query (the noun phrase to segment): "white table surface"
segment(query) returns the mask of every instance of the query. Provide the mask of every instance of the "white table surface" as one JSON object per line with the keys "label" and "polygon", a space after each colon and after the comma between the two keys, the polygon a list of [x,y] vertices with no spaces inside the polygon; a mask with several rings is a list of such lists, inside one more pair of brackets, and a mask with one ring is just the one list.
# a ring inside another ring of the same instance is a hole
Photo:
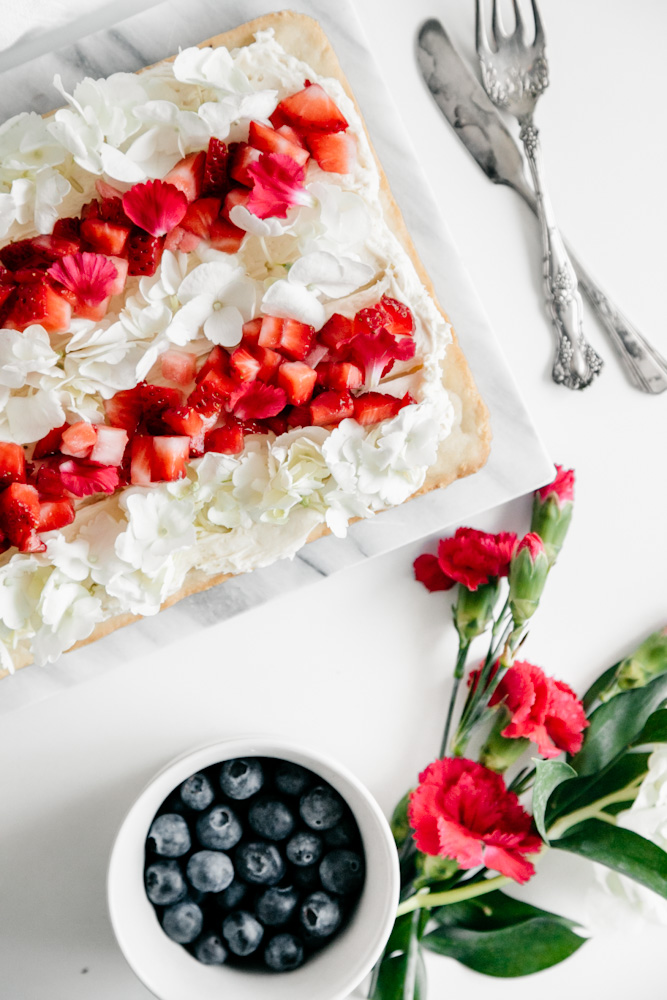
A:
{"label": "white table surface", "polygon": [[[428,594],[411,580],[411,563],[419,552],[434,549],[435,536],[357,565],[207,630],[207,657],[192,658],[190,637],[116,668],[77,687],[3,717],[0,733],[0,997],[11,1000],[146,1000],[149,995],[125,965],[114,941],[104,906],[105,865],[113,835],[132,797],[159,766],[186,748],[253,728],[252,697],[276,705],[270,728],[333,754],[359,774],[387,811],[438,749],[455,643],[445,596]],[[541,303],[539,244],[535,222],[511,191],[492,187],[459,144],[425,93],[410,48],[418,25],[428,16],[439,15],[465,51],[472,53],[472,4],[357,0],[358,9],[400,115],[396,128],[410,137],[552,457],[578,471],[577,505],[573,526],[526,645],[526,656],[579,689],[667,619],[664,576],[667,535],[665,438],[667,396],[647,397],[630,387],[599,327],[587,313],[589,338],[608,361],[601,380],[581,395],[554,386],[549,378],[553,342]],[[667,5],[653,0],[570,0],[542,0],[553,82],[538,111],[553,199],[564,231],[633,321],[667,355],[663,298],[667,212],[664,191],[665,133],[661,81]],[[510,998],[583,996],[595,988],[609,1000],[635,995],[661,997],[663,928],[629,922],[622,926],[597,927],[594,939],[562,965],[525,980],[491,980],[470,973],[452,961],[428,956],[429,997]],[[593,879],[589,865],[552,851],[522,896],[575,918],[589,920]],[[474,527],[526,531],[530,502],[526,498],[473,519]],[[127,13],[128,3],[103,4],[106,24]]]}

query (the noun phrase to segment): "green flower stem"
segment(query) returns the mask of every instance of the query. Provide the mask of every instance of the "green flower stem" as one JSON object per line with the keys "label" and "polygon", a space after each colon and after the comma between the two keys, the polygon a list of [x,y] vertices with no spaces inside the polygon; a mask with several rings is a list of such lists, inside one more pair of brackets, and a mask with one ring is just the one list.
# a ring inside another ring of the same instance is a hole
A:
{"label": "green flower stem", "polygon": [[623,789],[608,795],[557,820],[547,832],[550,840],[556,840],[572,827],[588,819],[599,818],[615,823],[615,817],[601,815],[606,807],[617,803],[634,801],[638,795],[639,787],[645,776],[642,774],[634,781]]}
{"label": "green flower stem", "polygon": [[397,917],[418,909],[430,909],[441,906],[461,902],[496,890],[512,881],[508,876],[498,876],[484,881],[436,893],[430,893],[426,891],[421,891],[400,904],[397,911]]}
{"label": "green flower stem", "polygon": [[440,759],[446,755],[447,748],[455,704],[460,686],[460,682],[464,674],[464,670],[470,644],[469,642],[460,641],[458,653],[454,671],[454,682],[450,698],[445,726],[440,749]]}
{"label": "green flower stem", "polygon": [[478,680],[474,694],[469,698],[464,708],[456,733],[453,752],[455,756],[463,756],[470,734],[480,718],[504,672],[499,671],[490,683],[489,678],[493,664],[501,650],[505,647],[513,626],[511,621],[505,624],[500,640],[494,646],[494,642],[499,630],[496,626],[500,625],[504,616],[504,611],[492,629],[490,646]]}

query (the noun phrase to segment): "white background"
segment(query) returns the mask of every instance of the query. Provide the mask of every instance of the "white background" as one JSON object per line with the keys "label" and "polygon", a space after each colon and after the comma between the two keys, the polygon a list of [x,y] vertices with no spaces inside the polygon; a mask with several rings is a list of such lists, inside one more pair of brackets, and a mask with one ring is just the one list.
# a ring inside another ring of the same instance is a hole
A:
{"label": "white background", "polygon": [[[454,647],[447,597],[428,594],[411,580],[411,562],[420,551],[434,551],[435,537],[339,574],[205,631],[200,642],[184,642],[123,664],[89,683],[3,718],[0,736],[0,997],[9,1000],[139,1000],[149,995],[126,967],[111,934],[104,903],[105,865],[114,833],[135,793],[164,762],[189,747],[256,729],[290,736],[339,758],[366,782],[387,812],[438,749]],[[397,132],[413,143],[553,459],[577,470],[577,506],[570,536],[549,584],[525,651],[526,657],[580,689],[667,619],[665,578],[667,477],[665,460],[667,396],[648,397],[629,386],[601,329],[587,313],[589,338],[608,362],[599,383],[577,395],[549,382],[553,340],[541,303],[539,240],[534,220],[512,192],[491,185],[459,144],[424,90],[411,52],[415,31],[426,16],[439,15],[464,51],[472,55],[473,2],[356,0],[370,43],[398,109]],[[662,92],[667,5],[657,0],[542,0],[553,84],[537,109],[553,201],[564,231],[632,320],[667,355],[664,290],[667,207],[664,196],[665,116]],[[662,998],[664,928],[628,922],[624,927],[598,927],[594,939],[564,964],[526,980],[497,981],[475,976],[447,959],[429,958],[430,997],[558,998],[598,991],[608,1000],[634,994]],[[583,921],[591,914],[590,866],[551,851],[522,896]],[[474,527],[527,530],[529,499],[474,519]]]}

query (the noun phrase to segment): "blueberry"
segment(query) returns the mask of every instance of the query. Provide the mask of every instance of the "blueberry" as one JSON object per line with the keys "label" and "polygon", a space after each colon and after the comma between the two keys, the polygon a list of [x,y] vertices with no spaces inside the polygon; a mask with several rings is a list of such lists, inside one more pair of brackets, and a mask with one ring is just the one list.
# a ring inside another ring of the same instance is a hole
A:
{"label": "blueberry", "polygon": [[184,854],[190,849],[191,839],[187,823],[181,816],[172,813],[159,815],[153,822],[148,835],[148,839],[153,841],[153,848],[157,854],[168,857],[178,857]]}
{"label": "blueberry", "polygon": [[236,852],[236,866],[237,874],[248,882],[255,884],[261,884],[274,885],[279,882],[285,871],[284,861],[275,845],[262,842],[243,843]]}
{"label": "blueberry", "polygon": [[195,944],[194,949],[195,956],[202,964],[213,965],[220,965],[224,963],[227,957],[227,951],[218,935],[214,933],[210,933],[200,938]]}
{"label": "blueberry", "polygon": [[317,786],[305,794],[300,800],[300,815],[308,827],[319,830],[327,830],[335,826],[342,817],[344,809],[344,804],[340,797],[328,786]]}
{"label": "blueberry", "polygon": [[150,865],[145,871],[145,885],[148,898],[153,904],[166,906],[178,902],[186,895],[187,887],[181,871],[176,861],[170,860],[168,861],[160,861]]}
{"label": "blueberry", "polygon": [[208,848],[227,850],[235,846],[242,837],[242,827],[237,816],[231,808],[225,805],[217,805],[198,818],[196,826],[197,836],[201,845]]}
{"label": "blueberry", "polygon": [[338,849],[326,854],[319,867],[319,873],[323,888],[331,893],[346,894],[354,892],[361,888],[364,880],[364,863],[362,857],[355,852],[344,849]]}
{"label": "blueberry", "polygon": [[295,866],[292,873],[292,877],[295,884],[298,888],[306,892],[309,892],[321,889],[321,884],[319,874],[318,867],[315,863],[314,865],[299,867]]}
{"label": "blueberry", "polygon": [[185,900],[169,907],[163,912],[162,923],[165,933],[173,940],[179,943],[184,944],[194,941],[201,932],[203,924],[203,915],[199,906],[191,901]]}
{"label": "blueberry", "polygon": [[228,910],[237,909],[248,894],[248,886],[243,882],[235,878],[226,890],[220,893],[216,899],[216,903],[223,908]]}
{"label": "blueberry", "polygon": [[201,811],[207,808],[213,800],[214,796],[214,791],[210,781],[204,774],[198,773],[189,777],[180,787],[180,795],[184,804],[195,811]]}
{"label": "blueberry", "polygon": [[222,932],[230,950],[237,956],[244,957],[254,952],[258,947],[263,936],[264,930],[261,924],[248,911],[238,911],[225,918],[222,927]]}
{"label": "blueberry", "polygon": [[274,886],[264,891],[257,899],[255,905],[255,912],[258,918],[264,925],[277,926],[287,923],[291,916],[298,902],[299,897],[297,892],[291,887],[280,888]]}
{"label": "blueberry", "polygon": [[230,858],[222,852],[209,850],[204,850],[191,855],[187,864],[187,877],[192,886],[199,891],[216,893],[224,890],[232,883],[234,876],[234,869]]}
{"label": "blueberry", "polygon": [[310,772],[298,765],[285,761],[280,763],[275,772],[275,782],[276,786],[281,793],[291,796],[299,796],[303,794],[311,782],[312,776]]}
{"label": "blueberry", "polygon": [[311,894],[302,902],[300,909],[300,921],[309,936],[315,938],[321,938],[328,937],[336,931],[341,921],[341,912],[339,904],[325,892],[319,891]]}
{"label": "blueberry", "polygon": [[303,867],[311,865],[317,862],[321,857],[323,848],[321,838],[317,835],[308,831],[301,831],[293,836],[286,845],[286,854],[289,861],[293,864],[299,867]]}
{"label": "blueberry", "polygon": [[294,818],[291,812],[282,801],[263,798],[254,802],[249,810],[248,817],[249,824],[258,835],[270,840],[283,840],[290,835],[294,827]]}
{"label": "blueberry", "polygon": [[296,968],[302,964],[304,955],[303,948],[299,939],[290,934],[278,934],[270,940],[264,951],[264,960],[267,966],[273,970],[279,972],[289,971]]}
{"label": "blueberry", "polygon": [[349,817],[344,817],[339,823],[324,833],[324,840],[328,848],[354,847],[359,841],[359,833],[355,822]]}
{"label": "blueberry", "polygon": [[235,800],[244,800],[257,793],[261,788],[264,782],[264,773],[261,763],[255,758],[248,759],[237,759],[226,761],[222,766],[219,779],[221,789],[229,797]]}

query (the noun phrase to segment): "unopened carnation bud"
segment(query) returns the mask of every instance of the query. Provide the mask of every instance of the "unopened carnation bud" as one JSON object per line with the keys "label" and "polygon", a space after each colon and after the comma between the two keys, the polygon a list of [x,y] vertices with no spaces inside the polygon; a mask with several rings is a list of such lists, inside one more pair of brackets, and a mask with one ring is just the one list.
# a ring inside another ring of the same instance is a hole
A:
{"label": "unopened carnation bud", "polygon": [[454,623],[460,638],[461,643],[467,644],[486,630],[493,620],[493,613],[500,590],[500,584],[499,579],[489,583],[480,585],[475,591],[471,591],[462,585],[458,588],[457,600],[453,610]]}
{"label": "unopened carnation bud", "polygon": [[454,859],[437,855],[433,855],[425,854],[420,852],[416,857],[417,884],[429,885],[435,881],[446,881],[459,871],[459,867],[457,863]]}
{"label": "unopened carnation bud", "polygon": [[551,483],[537,491],[534,496],[531,525],[531,532],[538,534],[544,542],[545,549],[550,565],[554,563],[564,541],[572,517],[574,490],[574,471],[565,469],[556,465],[557,475]]}
{"label": "unopened carnation bud", "polygon": [[515,627],[521,627],[536,611],[543,591],[550,564],[541,537],[533,532],[529,532],[520,542],[510,564],[509,579],[510,592],[509,593],[510,607]]}
{"label": "unopened carnation bud", "polygon": [[661,630],[651,634],[632,654],[620,662],[611,685],[599,696],[602,701],[608,700],[615,695],[625,691],[644,686],[659,675],[667,672],[667,626]]}
{"label": "unopened carnation bud", "polygon": [[502,731],[506,728],[511,718],[511,714],[504,705],[499,705],[494,723],[480,752],[479,759],[480,763],[497,773],[502,773],[509,767],[516,762],[529,745],[530,741],[527,737],[509,738],[502,735]]}

